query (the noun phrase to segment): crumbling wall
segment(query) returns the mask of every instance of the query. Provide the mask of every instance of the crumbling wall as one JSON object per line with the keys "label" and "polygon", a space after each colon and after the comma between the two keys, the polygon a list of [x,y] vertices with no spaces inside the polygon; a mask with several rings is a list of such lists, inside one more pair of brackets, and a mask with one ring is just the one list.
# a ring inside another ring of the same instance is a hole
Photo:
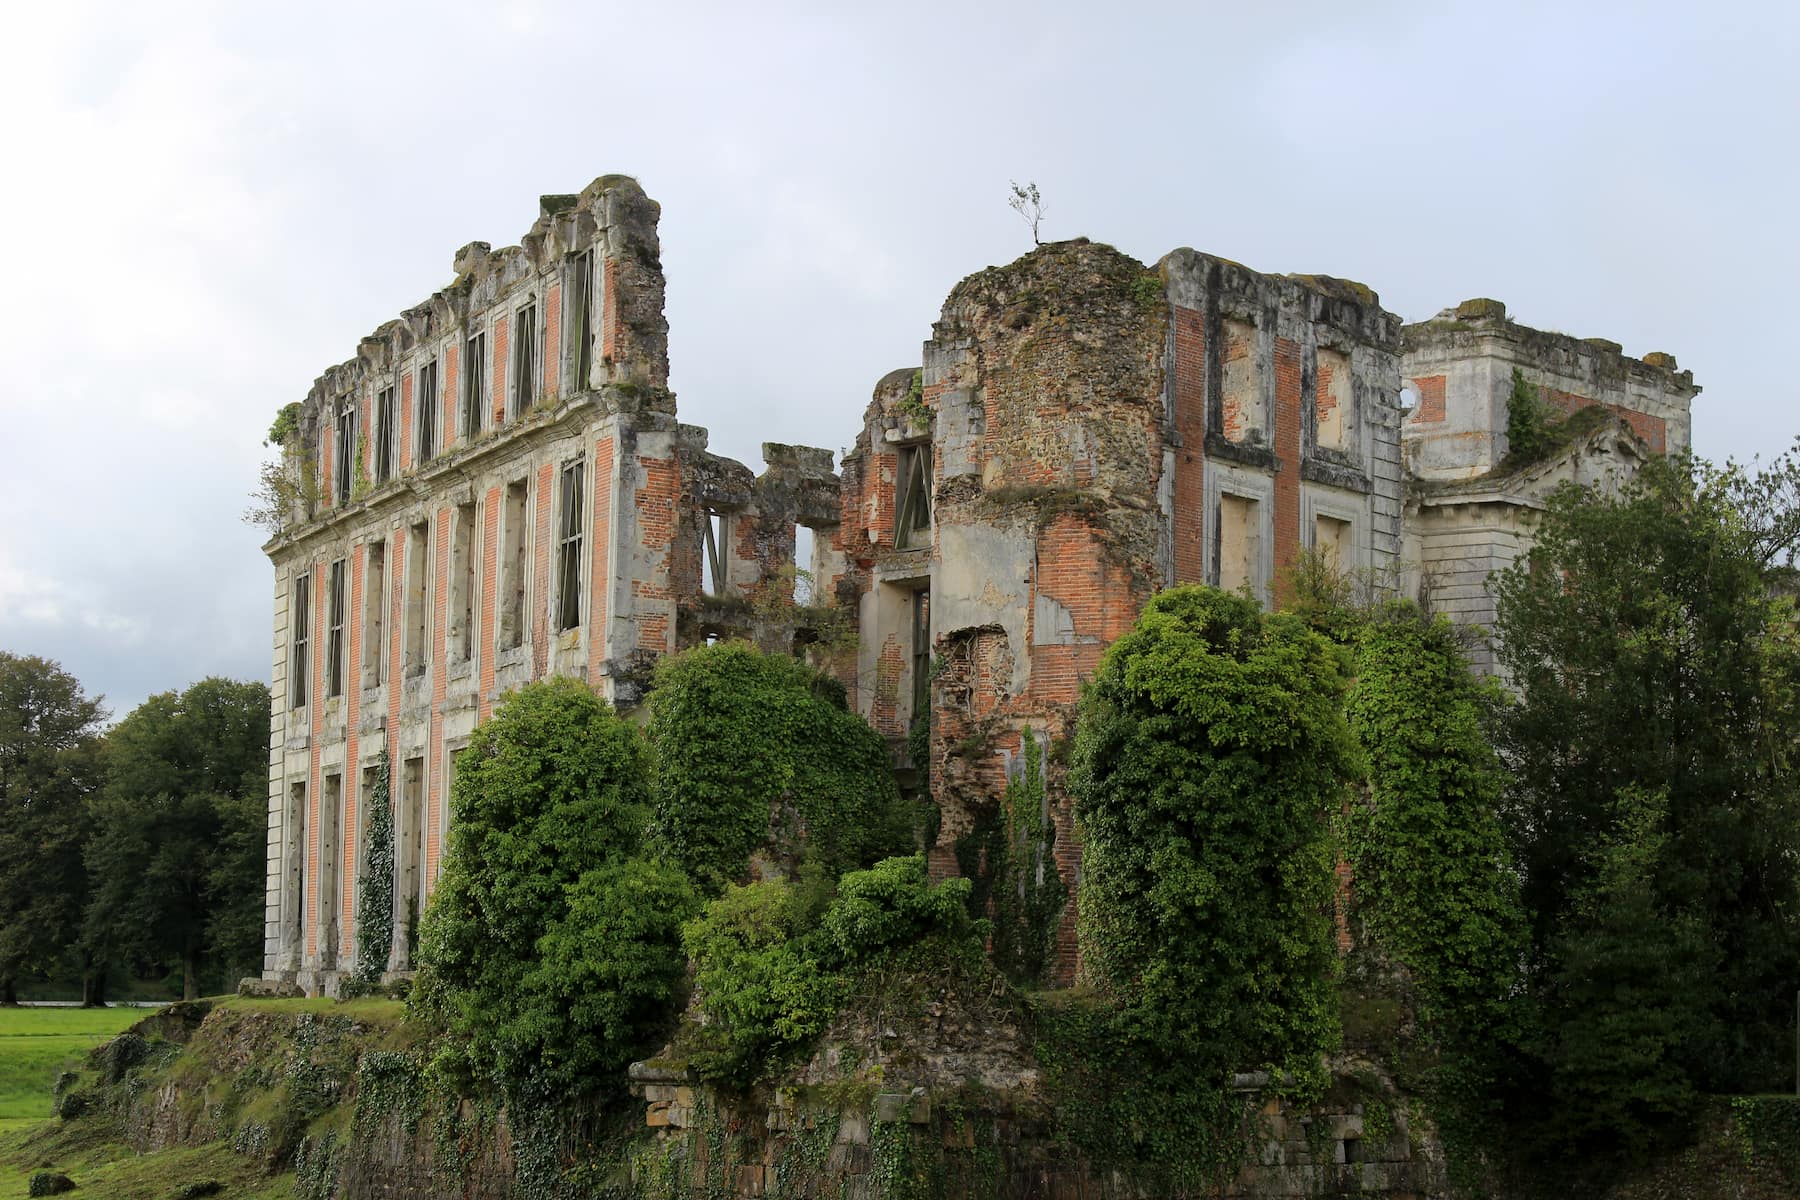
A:
{"label": "crumbling wall", "polygon": [[1655,453],[1682,452],[1691,445],[1691,401],[1699,392],[1690,371],[1679,370],[1674,356],[1656,351],[1639,360],[1625,355],[1617,342],[1534,329],[1511,320],[1502,302],[1477,298],[1440,312],[1433,319],[1404,328],[1404,377],[1417,400],[1402,426],[1409,472],[1419,480],[1436,482],[1474,479],[1497,468],[1507,456],[1508,399],[1515,367],[1532,383],[1553,415],[1566,415],[1591,406],[1604,406],[1624,420]]}

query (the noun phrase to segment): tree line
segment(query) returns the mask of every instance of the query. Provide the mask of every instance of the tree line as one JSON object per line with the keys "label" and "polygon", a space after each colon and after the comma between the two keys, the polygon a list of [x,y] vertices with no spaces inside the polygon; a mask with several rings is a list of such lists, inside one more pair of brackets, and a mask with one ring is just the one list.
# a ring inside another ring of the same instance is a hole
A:
{"label": "tree line", "polygon": [[102,698],[87,696],[78,680],[49,659],[0,651],[0,1004],[16,1004],[22,989],[99,1005],[122,978],[153,979],[178,972],[184,998],[197,998],[203,983],[229,984],[238,973],[259,973],[262,958],[269,692],[264,684],[207,677],[184,691],[155,694],[110,728]]}

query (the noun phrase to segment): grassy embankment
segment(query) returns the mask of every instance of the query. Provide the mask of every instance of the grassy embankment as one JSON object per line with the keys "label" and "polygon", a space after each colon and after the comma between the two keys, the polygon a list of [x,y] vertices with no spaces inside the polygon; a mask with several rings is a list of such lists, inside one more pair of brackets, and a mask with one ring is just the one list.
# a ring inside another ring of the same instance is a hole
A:
{"label": "grassy embankment", "polygon": [[[61,1070],[84,1067],[88,1051],[157,1011],[144,1008],[93,1009],[0,1009],[0,1200],[27,1196],[30,1179],[39,1170],[51,1169],[71,1175],[81,1190],[76,1194],[98,1200],[166,1200],[185,1183],[207,1180],[219,1184],[218,1194],[253,1200],[285,1200],[294,1194],[292,1172],[270,1176],[254,1161],[234,1152],[222,1141],[199,1147],[181,1147],[138,1155],[103,1118],[91,1117],[67,1124],[52,1116],[51,1090]],[[357,1010],[359,1005],[335,1005],[326,999],[264,1003],[268,1009],[339,1011]],[[392,1002],[358,1002],[385,1005],[382,1014],[391,1017]]]}

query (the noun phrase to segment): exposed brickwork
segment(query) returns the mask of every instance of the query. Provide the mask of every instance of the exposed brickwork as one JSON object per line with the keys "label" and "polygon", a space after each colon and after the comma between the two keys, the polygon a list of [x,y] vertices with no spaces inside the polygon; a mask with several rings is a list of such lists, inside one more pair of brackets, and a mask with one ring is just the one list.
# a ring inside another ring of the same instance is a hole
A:
{"label": "exposed brickwork", "polygon": [[1175,373],[1173,383],[1174,427],[1180,443],[1174,448],[1175,464],[1173,476],[1173,549],[1174,581],[1178,583],[1204,583],[1207,577],[1203,551],[1205,536],[1204,450],[1206,427],[1205,379],[1206,343],[1202,313],[1191,307],[1175,306],[1172,311]]}
{"label": "exposed brickwork", "polygon": [[542,396],[553,401],[560,396],[564,371],[562,367],[562,289],[560,284],[552,284],[544,294],[544,323],[542,361]]}
{"label": "exposed brickwork", "polygon": [[[1604,404],[1606,408],[1627,423],[1637,435],[1647,443],[1652,452],[1662,454],[1667,452],[1667,421],[1660,417],[1630,409],[1618,404]],[[1546,386],[1539,389],[1541,397],[1550,408],[1564,417],[1598,403],[1593,398]]]}
{"label": "exposed brickwork", "polygon": [[1446,417],[1446,377],[1442,375],[1431,375],[1417,378],[1411,381],[1417,391],[1418,402],[1410,419],[1416,423],[1442,423]]}
{"label": "exposed brickwork", "polygon": [[461,391],[461,347],[452,343],[447,349],[443,359],[443,377],[439,384],[441,431],[439,445],[446,448],[456,444]]}
{"label": "exposed brickwork", "polygon": [[495,659],[498,586],[498,561],[500,530],[501,487],[495,486],[488,489],[483,499],[482,510],[482,535],[481,598],[478,646],[479,669],[478,714],[480,720],[485,721],[492,712],[495,681]]}
{"label": "exposed brickwork", "polygon": [[590,527],[591,553],[590,570],[594,585],[590,590],[593,608],[588,624],[591,633],[588,640],[588,677],[591,682],[599,679],[606,653],[605,638],[600,631],[607,629],[609,587],[608,560],[613,527],[612,503],[614,464],[614,439],[607,437],[595,442],[593,461],[592,516]]}
{"label": "exposed brickwork", "polygon": [[1277,460],[1274,496],[1274,580],[1277,603],[1286,603],[1291,585],[1290,571],[1301,549],[1300,531],[1301,395],[1301,348],[1289,338],[1277,338],[1275,350],[1275,444]]}
{"label": "exposed brickwork", "polygon": [[542,677],[548,660],[551,589],[550,577],[551,545],[555,535],[552,519],[556,471],[555,464],[545,463],[539,468],[535,487],[536,501],[533,528],[536,534],[534,561],[535,591],[538,601],[532,606],[532,631],[533,677]]}
{"label": "exposed brickwork", "polygon": [[415,375],[411,370],[402,374],[399,399],[400,417],[400,442],[398,452],[399,472],[409,471],[413,464],[414,399]]}
{"label": "exposed brickwork", "polygon": [[[488,420],[491,427],[497,427],[506,421],[511,332],[515,318],[503,315],[494,320],[490,335],[491,359]],[[529,400],[522,397],[521,410],[529,406]]]}
{"label": "exposed brickwork", "polygon": [[315,955],[318,949],[319,847],[321,776],[321,740],[317,735],[323,710],[324,655],[320,651],[322,643],[319,634],[324,628],[326,566],[316,562],[311,568],[310,600],[313,611],[311,621],[310,668],[311,676],[305,709],[310,727],[315,735],[309,739],[310,754],[305,803],[305,885],[302,892],[306,928],[305,947],[307,955]]}
{"label": "exposed brickwork", "polygon": [[443,793],[443,710],[447,687],[447,660],[448,590],[451,534],[453,510],[445,506],[436,512],[432,576],[430,659],[431,698],[426,761],[426,823],[422,869],[428,881],[435,881],[441,848],[442,809],[448,798]]}

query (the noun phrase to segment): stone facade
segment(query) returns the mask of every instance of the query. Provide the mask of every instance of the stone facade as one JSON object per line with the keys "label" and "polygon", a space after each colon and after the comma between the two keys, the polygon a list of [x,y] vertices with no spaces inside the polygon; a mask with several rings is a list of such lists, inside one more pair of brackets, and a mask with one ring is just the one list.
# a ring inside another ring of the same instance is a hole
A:
{"label": "stone facade", "polygon": [[[1042,746],[1068,735],[1080,686],[1158,588],[1205,581],[1279,603],[1298,554],[1313,550],[1378,594],[1405,591],[1471,625],[1493,620],[1486,578],[1527,546],[1534,515],[1557,482],[1620,480],[1652,453],[1687,448],[1693,381],[1665,354],[1630,360],[1614,344],[1537,332],[1508,321],[1500,304],[1476,300],[1407,328],[1363,285],[1322,276],[1273,276],[1185,248],[1150,266],[1086,239],[1055,244],[963,280],[948,296],[919,362],[881,378],[839,475],[827,450],[766,444],[764,473],[708,452],[705,430],[678,422],[670,389],[655,205],[632,180],[609,175],[577,195],[548,197],[519,247],[458,251],[455,283],[364,339],[355,358],[323,374],[302,404],[298,445],[321,497],[266,546],[276,570],[266,975],[329,990],[352,960],[364,795],[385,749],[396,819],[394,972],[410,968],[411,930],[439,869],[455,755],[504,691],[553,673],[581,677],[622,708],[636,705],[657,656],[719,637],[747,636],[769,651],[804,653],[823,627],[854,629],[855,650],[826,660],[903,765],[926,768],[941,818],[925,849],[938,877],[964,869],[957,850],[1019,769],[1027,729]],[[1517,366],[1556,410],[1608,409],[1547,461],[1515,469],[1505,457],[1506,401]],[[1057,756],[1045,763],[1058,864],[1073,897],[1081,859]],[[1062,922],[1056,973],[1069,979],[1079,960],[1072,919]]]}
{"label": "stone facade", "polygon": [[[835,522],[839,499],[828,450],[768,445],[765,474],[707,453],[705,430],[677,423],[668,370],[656,206],[632,180],[609,175],[577,195],[547,196],[522,244],[497,251],[477,242],[456,253],[454,283],[364,339],[355,358],[321,375],[301,405],[299,457],[316,476],[316,499],[264,547],[276,568],[265,974],[330,991],[355,958],[355,881],[367,848],[361,804],[387,751],[396,843],[395,929],[388,968],[409,970],[414,924],[437,877],[447,829],[455,755],[505,691],[554,673],[582,678],[621,707],[636,704],[655,658],[711,636],[753,634],[766,643],[791,645],[794,629],[754,620],[743,595],[792,565],[796,521]],[[730,535],[707,541],[708,525]]]}

